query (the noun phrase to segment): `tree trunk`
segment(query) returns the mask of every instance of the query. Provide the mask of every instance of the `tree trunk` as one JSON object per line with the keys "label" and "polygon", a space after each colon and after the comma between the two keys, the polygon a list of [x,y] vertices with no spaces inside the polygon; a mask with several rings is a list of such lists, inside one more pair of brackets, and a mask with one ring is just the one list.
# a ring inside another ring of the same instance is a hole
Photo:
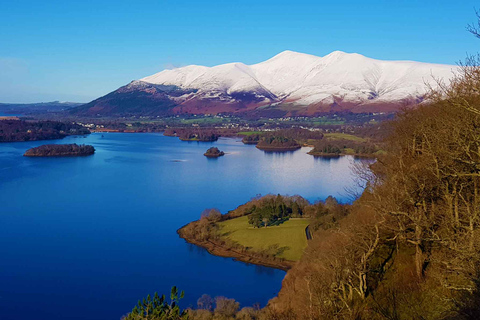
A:
{"label": "tree trunk", "polygon": [[417,275],[419,278],[423,278],[423,272],[424,256],[422,246],[422,240],[421,242],[422,236],[422,229],[418,224],[415,228],[415,237],[416,235],[415,247],[416,251],[415,256],[415,262]]}

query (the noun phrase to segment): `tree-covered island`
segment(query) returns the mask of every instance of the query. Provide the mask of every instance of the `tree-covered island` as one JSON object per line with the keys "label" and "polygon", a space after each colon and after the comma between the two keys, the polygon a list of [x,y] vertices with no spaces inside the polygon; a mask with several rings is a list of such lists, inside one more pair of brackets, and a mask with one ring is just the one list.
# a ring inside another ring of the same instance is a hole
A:
{"label": "tree-covered island", "polygon": [[94,147],[90,145],[64,144],[47,144],[27,150],[24,154],[24,156],[29,157],[51,157],[74,156],[84,156],[93,155],[95,151]]}
{"label": "tree-covered island", "polygon": [[204,156],[211,158],[217,158],[221,156],[224,156],[225,153],[222,151],[221,151],[216,147],[210,147],[204,154]]}

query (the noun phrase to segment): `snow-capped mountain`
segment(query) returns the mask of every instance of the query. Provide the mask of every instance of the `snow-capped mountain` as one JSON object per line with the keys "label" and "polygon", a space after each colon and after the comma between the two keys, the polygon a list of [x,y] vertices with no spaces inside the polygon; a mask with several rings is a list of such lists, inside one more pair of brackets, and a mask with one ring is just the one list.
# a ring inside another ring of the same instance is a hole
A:
{"label": "snow-capped mountain", "polygon": [[248,112],[273,113],[279,115],[312,115],[318,113],[334,111],[369,112],[382,111],[394,111],[404,104],[420,102],[425,96],[427,84],[435,86],[438,79],[448,82],[455,72],[456,66],[404,61],[385,61],[368,58],[359,54],[352,54],[336,51],[323,57],[289,51],[285,51],[268,60],[254,65],[246,65],[242,63],[232,63],[210,67],[193,65],[160,72],[133,82],[80,108],[84,112],[92,114],[99,113],[162,115],[184,113],[243,113]]}

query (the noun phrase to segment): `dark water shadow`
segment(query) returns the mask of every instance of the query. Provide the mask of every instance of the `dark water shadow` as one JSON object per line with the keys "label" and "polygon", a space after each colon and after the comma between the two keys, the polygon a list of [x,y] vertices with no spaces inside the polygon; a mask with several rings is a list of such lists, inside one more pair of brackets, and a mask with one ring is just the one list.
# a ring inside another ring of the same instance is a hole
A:
{"label": "dark water shadow", "polygon": [[314,156],[315,161],[321,162],[324,163],[331,163],[338,162],[342,156],[338,155],[339,156],[333,155],[327,155],[325,156]]}

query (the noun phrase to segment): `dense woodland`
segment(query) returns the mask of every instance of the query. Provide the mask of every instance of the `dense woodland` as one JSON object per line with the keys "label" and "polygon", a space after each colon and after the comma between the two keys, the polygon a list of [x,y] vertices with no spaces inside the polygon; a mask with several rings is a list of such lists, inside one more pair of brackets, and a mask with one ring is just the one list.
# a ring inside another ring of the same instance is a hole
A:
{"label": "dense woodland", "polygon": [[87,128],[74,123],[53,121],[34,121],[12,120],[0,120],[0,142],[32,141],[38,140],[61,139],[68,135],[83,135],[91,133]]}
{"label": "dense woodland", "polygon": [[94,146],[88,145],[66,144],[50,144],[32,148],[28,150],[24,153],[24,156],[31,157],[46,157],[69,156],[85,156],[94,154],[95,150]]}

